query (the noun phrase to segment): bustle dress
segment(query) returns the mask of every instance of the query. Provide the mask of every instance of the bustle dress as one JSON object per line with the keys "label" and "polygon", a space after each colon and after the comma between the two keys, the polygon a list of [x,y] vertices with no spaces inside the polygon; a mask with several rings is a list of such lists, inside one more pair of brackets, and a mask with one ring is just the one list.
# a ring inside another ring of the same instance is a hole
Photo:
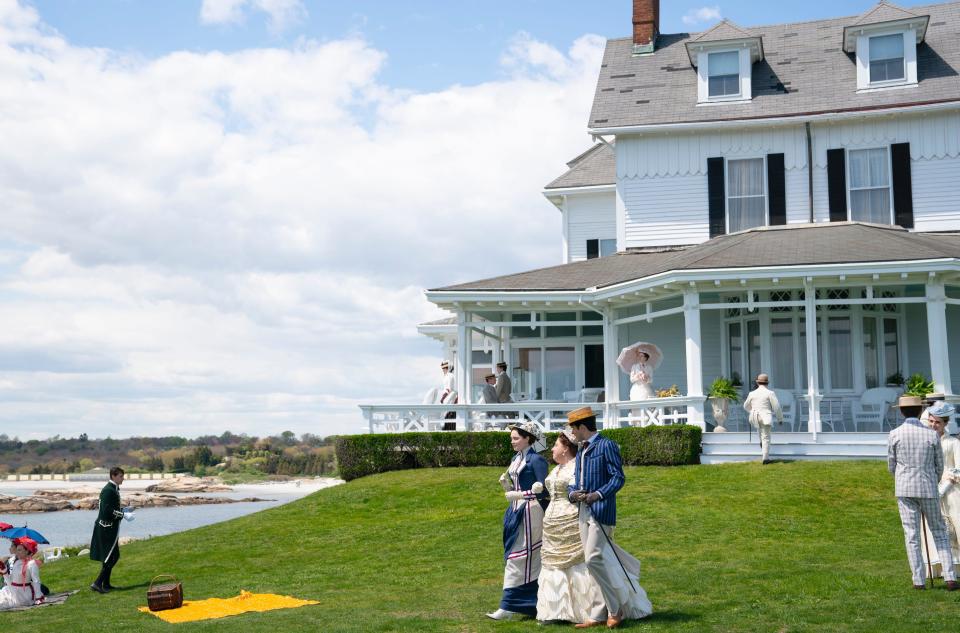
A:
{"label": "bustle dress", "polygon": [[523,499],[511,501],[504,515],[503,528],[503,538],[505,563],[503,589],[500,608],[512,612],[536,616],[538,580],[541,569],[541,559],[542,531],[544,511],[549,500],[545,490],[538,495],[532,492],[533,484],[537,482],[544,484],[548,467],[545,459],[531,448],[516,454],[511,463],[507,472],[515,491],[523,491]]}
{"label": "bustle dress", "polygon": [[7,562],[3,577],[5,584],[0,591],[0,610],[30,605],[37,599],[43,596],[40,582],[38,562],[30,558],[24,561],[12,556]]}
{"label": "bustle dress", "polygon": [[541,621],[564,621],[576,623],[586,622],[591,612],[603,607],[604,599],[599,586],[589,574],[585,561],[579,526],[579,509],[567,499],[568,484],[572,481],[576,461],[571,460],[565,464],[557,466],[546,479],[546,487],[551,499],[543,520],[543,541],[537,605],[537,619]]}
{"label": "bustle dress", "polygon": [[[960,543],[958,543],[958,532],[960,532],[960,483],[951,483],[940,497],[940,507],[948,531],[955,572],[960,572]],[[940,438],[944,459],[944,471],[941,481],[941,488],[949,480],[951,468],[960,468],[960,439],[949,435],[945,435]],[[922,549],[922,553],[925,559],[929,548],[933,577],[942,576],[942,566],[928,525],[924,532],[925,545]]]}

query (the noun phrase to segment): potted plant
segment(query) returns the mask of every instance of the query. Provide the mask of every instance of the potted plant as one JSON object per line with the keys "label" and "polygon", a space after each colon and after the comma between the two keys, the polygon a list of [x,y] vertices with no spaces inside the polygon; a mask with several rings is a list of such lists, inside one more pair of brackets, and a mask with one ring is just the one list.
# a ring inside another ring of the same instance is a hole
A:
{"label": "potted plant", "polygon": [[887,387],[901,388],[904,384],[905,380],[902,374],[899,371],[887,377],[885,383]]}
{"label": "potted plant", "polygon": [[713,432],[726,432],[726,428],[723,425],[728,416],[730,402],[738,402],[740,398],[739,394],[733,381],[722,376],[715,379],[709,388],[707,396],[710,400],[714,418],[717,424]]}
{"label": "potted plant", "polygon": [[935,387],[934,382],[927,379],[923,374],[917,373],[913,373],[906,381],[904,395],[911,396],[918,396],[924,399],[930,393],[934,393]]}

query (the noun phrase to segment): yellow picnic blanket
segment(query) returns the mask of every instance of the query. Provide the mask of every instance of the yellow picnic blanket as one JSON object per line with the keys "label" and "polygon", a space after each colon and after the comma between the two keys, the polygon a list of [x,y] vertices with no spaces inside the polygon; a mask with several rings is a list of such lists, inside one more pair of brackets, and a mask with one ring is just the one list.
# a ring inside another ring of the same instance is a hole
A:
{"label": "yellow picnic blanket", "polygon": [[138,608],[142,612],[149,613],[169,623],[178,623],[221,618],[241,614],[247,612],[261,612],[279,609],[294,608],[320,603],[313,600],[303,600],[287,596],[272,594],[255,594],[241,589],[240,595],[230,598],[212,598],[196,601],[189,601],[185,600],[180,608],[152,612],[145,605]]}

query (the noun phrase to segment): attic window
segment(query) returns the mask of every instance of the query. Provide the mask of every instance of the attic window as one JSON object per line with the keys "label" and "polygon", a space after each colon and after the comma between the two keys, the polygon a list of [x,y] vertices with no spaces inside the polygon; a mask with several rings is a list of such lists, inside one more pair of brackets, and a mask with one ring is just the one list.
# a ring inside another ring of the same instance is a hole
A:
{"label": "attic window", "polygon": [[740,94],[740,57],[737,51],[709,53],[708,57],[708,96],[712,98],[719,97],[736,96]]}
{"label": "attic window", "polygon": [[869,38],[869,61],[870,83],[893,81],[901,81],[905,79],[904,56],[904,39],[901,33],[879,36]]}

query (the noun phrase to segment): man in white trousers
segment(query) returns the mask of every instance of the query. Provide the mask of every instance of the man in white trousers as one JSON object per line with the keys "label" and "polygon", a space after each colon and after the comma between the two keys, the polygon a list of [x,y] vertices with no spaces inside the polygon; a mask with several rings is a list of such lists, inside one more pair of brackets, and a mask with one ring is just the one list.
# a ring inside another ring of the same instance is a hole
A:
{"label": "man in white trousers", "polygon": [[769,455],[773,418],[776,417],[779,424],[783,425],[783,413],[775,393],[768,388],[769,378],[767,374],[761,373],[756,377],[757,388],[749,393],[743,405],[749,417],[748,422],[757,429],[760,436],[762,451],[762,464],[770,463]]}

